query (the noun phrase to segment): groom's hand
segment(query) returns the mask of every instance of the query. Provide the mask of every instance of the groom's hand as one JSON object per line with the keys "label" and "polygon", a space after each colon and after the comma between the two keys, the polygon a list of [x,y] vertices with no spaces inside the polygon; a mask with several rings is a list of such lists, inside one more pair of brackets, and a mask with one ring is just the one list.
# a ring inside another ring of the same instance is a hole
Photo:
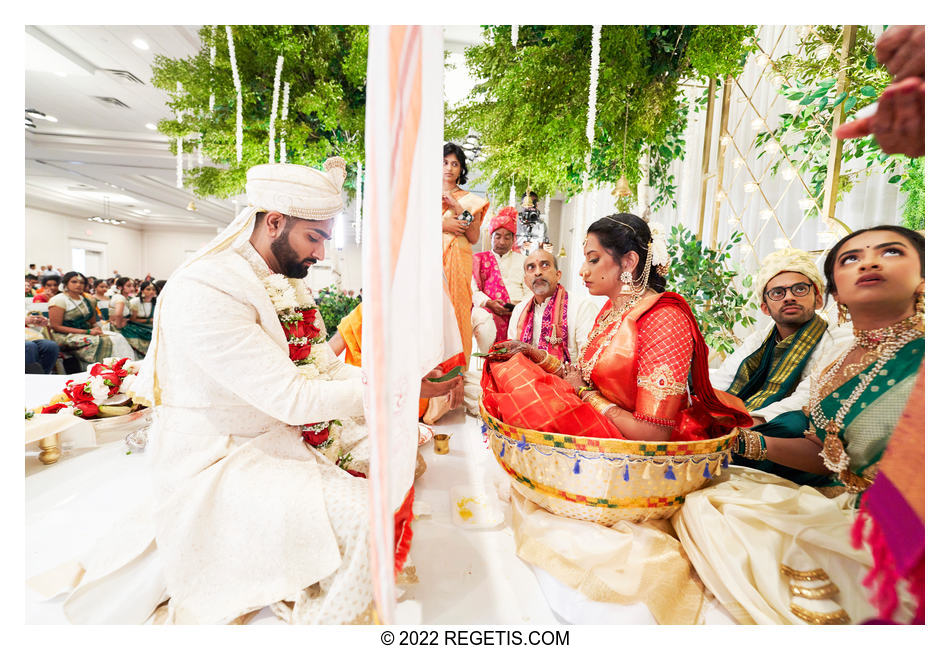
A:
{"label": "groom's hand", "polygon": [[444,373],[441,369],[435,368],[426,375],[421,381],[420,398],[426,399],[449,394],[450,402],[460,399],[457,395],[453,394],[453,390],[460,395],[462,392],[463,377],[460,375],[450,380],[443,382],[432,382],[427,380],[431,378],[441,377]]}

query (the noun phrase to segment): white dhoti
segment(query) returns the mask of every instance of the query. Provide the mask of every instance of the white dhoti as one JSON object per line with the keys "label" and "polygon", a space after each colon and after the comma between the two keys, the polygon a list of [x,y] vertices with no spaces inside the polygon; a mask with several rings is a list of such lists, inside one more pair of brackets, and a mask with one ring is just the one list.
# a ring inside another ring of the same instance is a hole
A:
{"label": "white dhoti", "polygon": [[153,519],[145,512],[129,519],[98,548],[95,556],[84,560],[85,576],[63,607],[73,623],[142,623],[169,596],[166,623],[225,623],[267,606],[287,622],[314,624],[366,623],[373,598],[369,558],[368,484],[364,479],[353,477],[302,442],[298,428],[279,424],[254,437],[213,435],[205,427],[212,422],[248,429],[261,425],[241,414],[241,422],[228,422],[226,413],[162,407],[156,417],[148,452],[154,471],[156,501]]}

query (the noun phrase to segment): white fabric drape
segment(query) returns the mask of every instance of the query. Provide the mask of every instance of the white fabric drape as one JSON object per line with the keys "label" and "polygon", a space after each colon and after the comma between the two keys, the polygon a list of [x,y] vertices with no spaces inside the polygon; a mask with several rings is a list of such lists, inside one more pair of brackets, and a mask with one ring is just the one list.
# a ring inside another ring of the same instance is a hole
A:
{"label": "white fabric drape", "polygon": [[393,560],[393,516],[413,483],[418,435],[418,402],[421,377],[443,360],[442,349],[432,341],[442,341],[443,315],[441,259],[441,232],[431,226],[438,221],[439,159],[431,153],[438,150],[442,139],[442,32],[440,27],[370,26],[366,118],[366,213],[363,252],[364,311],[362,354],[366,385],[365,412],[371,435],[370,477],[372,544],[371,554],[377,609],[382,622],[393,622],[394,599]]}

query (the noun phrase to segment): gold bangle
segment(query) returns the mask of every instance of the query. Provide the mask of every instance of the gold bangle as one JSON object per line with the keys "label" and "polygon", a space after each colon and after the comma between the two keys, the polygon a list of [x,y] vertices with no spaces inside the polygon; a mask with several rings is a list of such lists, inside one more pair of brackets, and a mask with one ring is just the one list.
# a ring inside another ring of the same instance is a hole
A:
{"label": "gold bangle", "polygon": [[554,374],[558,373],[561,369],[562,361],[545,351],[545,356],[539,364],[538,364],[541,369],[549,373]]}

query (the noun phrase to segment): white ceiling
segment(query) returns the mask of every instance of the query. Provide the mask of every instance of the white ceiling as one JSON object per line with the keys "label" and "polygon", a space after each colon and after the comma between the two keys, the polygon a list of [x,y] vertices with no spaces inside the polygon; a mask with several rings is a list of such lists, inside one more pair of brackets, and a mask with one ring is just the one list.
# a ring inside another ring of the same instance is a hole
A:
{"label": "white ceiling", "polygon": [[[196,55],[200,47],[197,26],[26,26],[25,107],[57,118],[56,123],[34,118],[35,128],[25,128],[26,206],[79,217],[104,216],[104,197],[108,197],[110,217],[127,221],[124,227],[146,230],[169,228],[219,228],[230,222],[236,209],[233,200],[198,200],[186,189],[176,188],[176,161],[166,137],[144,125],[174,116],[166,105],[166,93],[151,85],[151,60],[157,53],[174,59]],[[479,26],[446,26],[445,48],[455,53],[480,40]],[[446,81],[449,94],[465,95],[472,83],[458,67]],[[128,109],[102,102],[94,97],[112,97],[127,105]],[[127,71],[143,83],[120,77],[108,70]],[[132,43],[139,38],[150,46],[144,51]],[[196,213],[185,209],[192,199],[198,208]],[[198,162],[186,155],[185,168]]]}
{"label": "white ceiling", "polygon": [[[110,217],[127,221],[125,227],[140,229],[185,228],[216,228],[228,224],[234,215],[234,204],[226,199],[198,200],[186,189],[176,188],[176,160],[164,135],[146,128],[146,123],[156,124],[160,119],[173,117],[165,103],[167,94],[151,85],[151,59],[157,54],[178,58],[196,55],[200,46],[197,26],[26,26],[25,109],[32,108],[57,118],[57,123],[35,118],[36,128],[25,128],[26,206],[80,217],[103,216],[104,197],[108,197]],[[115,76],[109,69],[129,72],[144,83],[138,83]],[[97,101],[94,97],[113,97],[130,107],[124,108]],[[143,39],[150,47],[145,51],[132,44],[135,39]],[[197,213],[185,208],[194,199]],[[185,166],[198,161],[185,158]]]}

